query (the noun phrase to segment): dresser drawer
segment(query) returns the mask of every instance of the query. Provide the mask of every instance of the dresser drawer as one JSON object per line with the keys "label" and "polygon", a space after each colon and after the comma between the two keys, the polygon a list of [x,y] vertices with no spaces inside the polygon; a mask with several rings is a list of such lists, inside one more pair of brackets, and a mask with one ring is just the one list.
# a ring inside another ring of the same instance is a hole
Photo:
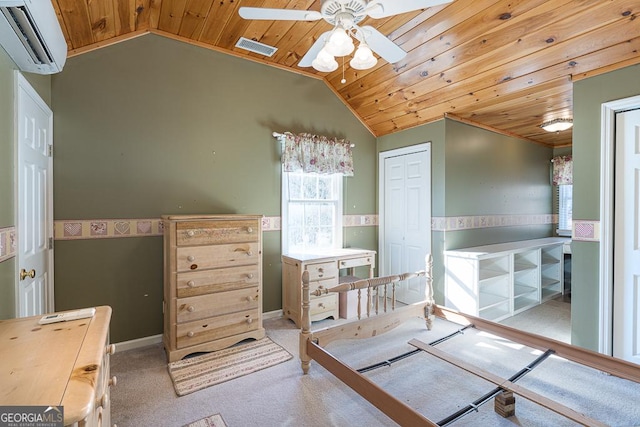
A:
{"label": "dresser drawer", "polygon": [[330,262],[318,263],[304,265],[306,270],[309,272],[309,280],[311,281],[330,278],[334,278],[338,276],[338,269],[335,261]]}
{"label": "dresser drawer", "polygon": [[244,266],[217,269],[213,270],[193,271],[177,274],[176,287],[177,285],[177,297],[181,298],[218,292],[222,292],[241,288],[257,286],[259,284],[260,272],[257,264]]}
{"label": "dresser drawer", "polygon": [[370,256],[365,256],[354,258],[345,259],[339,260],[339,269],[348,268],[352,268],[362,266],[370,266],[375,264],[375,255],[368,255]]}
{"label": "dresser drawer", "polygon": [[260,299],[258,286],[252,288],[248,288],[224,292],[177,299],[176,316],[177,322],[181,323],[209,317],[253,309],[257,310]]}
{"label": "dresser drawer", "polygon": [[176,268],[178,272],[199,270],[243,265],[258,264],[261,256],[259,243],[256,242],[252,243],[241,243],[210,246],[180,247],[176,249]]}
{"label": "dresser drawer", "polygon": [[323,319],[329,316],[333,316],[337,319],[338,301],[338,294],[333,294],[325,296],[316,298],[310,301],[310,317],[312,321]]}
{"label": "dresser drawer", "polygon": [[200,245],[224,243],[251,242],[257,242],[259,238],[258,234],[260,230],[259,223],[255,220],[222,220],[218,221],[194,221],[178,222],[176,225],[176,242],[178,246],[193,245]]}
{"label": "dresser drawer", "polygon": [[333,287],[337,285],[338,281],[334,278],[330,278],[328,279],[320,280],[316,280],[309,283],[309,290],[311,295],[309,296],[312,298],[317,298],[312,293],[318,289],[328,289]]}
{"label": "dresser drawer", "polygon": [[240,334],[256,330],[260,327],[259,316],[259,311],[256,309],[219,316],[204,319],[177,325],[176,328],[176,338],[177,348],[183,348]]}

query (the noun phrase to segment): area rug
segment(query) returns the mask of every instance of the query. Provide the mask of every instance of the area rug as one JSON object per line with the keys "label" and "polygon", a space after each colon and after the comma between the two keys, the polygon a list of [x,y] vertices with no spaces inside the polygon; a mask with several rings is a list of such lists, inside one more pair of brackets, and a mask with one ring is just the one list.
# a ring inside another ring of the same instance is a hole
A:
{"label": "area rug", "polygon": [[229,348],[188,358],[178,361],[169,363],[168,368],[177,395],[181,396],[242,376],[267,368],[291,359],[292,355],[268,337],[258,340],[239,344]]}
{"label": "area rug", "polygon": [[185,427],[228,427],[220,414],[215,414],[210,416],[209,416],[197,421],[195,421],[184,426]]}

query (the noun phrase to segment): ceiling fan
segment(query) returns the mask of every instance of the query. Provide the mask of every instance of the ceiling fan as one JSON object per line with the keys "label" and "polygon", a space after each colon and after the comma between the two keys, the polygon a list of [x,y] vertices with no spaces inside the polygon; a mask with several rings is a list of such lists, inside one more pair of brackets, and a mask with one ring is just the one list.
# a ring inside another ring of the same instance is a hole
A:
{"label": "ceiling fan", "polygon": [[354,48],[352,37],[359,41],[359,47],[349,65],[356,69],[367,69],[373,67],[377,61],[372,52],[376,53],[389,63],[399,62],[406,55],[405,51],[372,26],[359,26],[358,23],[368,16],[374,19],[378,19],[439,5],[449,3],[453,0],[322,0],[320,11],[245,7],[239,7],[239,15],[245,19],[268,20],[289,20],[312,21],[323,19],[335,27],[320,36],[298,64],[301,68],[312,66],[319,71],[330,72],[338,68],[335,57],[350,55]]}

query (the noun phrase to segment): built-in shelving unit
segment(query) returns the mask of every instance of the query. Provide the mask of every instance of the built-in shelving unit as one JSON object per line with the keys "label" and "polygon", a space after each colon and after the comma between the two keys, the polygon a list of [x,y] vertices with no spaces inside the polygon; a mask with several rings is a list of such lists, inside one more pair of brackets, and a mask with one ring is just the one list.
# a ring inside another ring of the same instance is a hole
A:
{"label": "built-in shelving unit", "polygon": [[482,246],[445,251],[445,306],[493,321],[498,321],[528,309],[563,292],[563,245],[567,239],[561,238],[538,239]]}

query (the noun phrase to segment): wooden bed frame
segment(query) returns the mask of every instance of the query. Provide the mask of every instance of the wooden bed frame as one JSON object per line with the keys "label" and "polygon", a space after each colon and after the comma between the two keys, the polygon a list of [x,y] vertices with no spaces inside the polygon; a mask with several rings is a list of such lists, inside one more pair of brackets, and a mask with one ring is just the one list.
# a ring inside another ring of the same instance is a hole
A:
{"label": "wooden bed frame", "polygon": [[[430,254],[426,258],[426,269],[418,272],[366,279],[341,284],[329,289],[322,288],[310,291],[308,272],[303,273],[302,327],[300,334],[300,357],[303,374],[309,373],[311,360],[314,360],[397,423],[401,425],[420,426],[438,426],[434,421],[419,413],[384,390],[365,376],[339,360],[324,348],[330,342],[341,339],[368,338],[386,333],[410,318],[424,318],[427,328],[431,329],[434,316],[462,325],[471,325],[475,328],[536,349],[541,350],[601,371],[636,382],[640,382],[640,366],[605,355],[472,316],[453,311],[435,304],[433,297],[432,258]],[[517,394],[573,421],[590,426],[605,426],[602,422],[592,419],[550,399],[516,384],[512,381],[498,376],[458,359],[419,340],[413,339],[409,344],[436,357],[495,384],[506,396]],[[310,316],[310,297],[331,293],[357,291],[358,319],[312,331]],[[395,288],[398,281],[425,276],[425,298],[422,302],[396,307]]]}

